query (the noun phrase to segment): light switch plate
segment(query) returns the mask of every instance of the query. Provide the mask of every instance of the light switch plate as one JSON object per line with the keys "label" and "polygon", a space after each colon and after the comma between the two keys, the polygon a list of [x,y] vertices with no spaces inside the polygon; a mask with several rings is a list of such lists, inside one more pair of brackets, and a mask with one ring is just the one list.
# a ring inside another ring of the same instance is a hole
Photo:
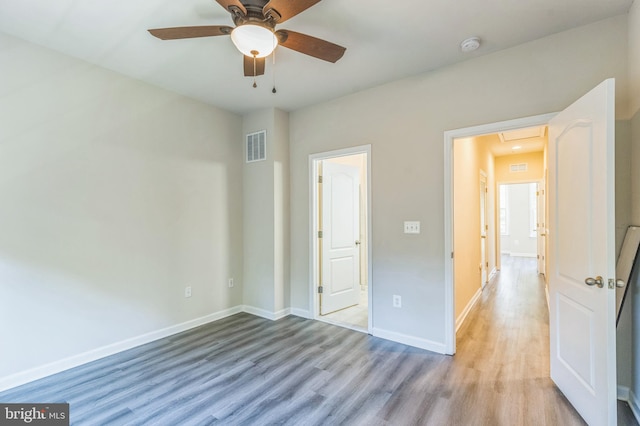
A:
{"label": "light switch plate", "polygon": [[418,221],[405,221],[404,224],[404,233],[407,234],[420,234],[420,222]]}

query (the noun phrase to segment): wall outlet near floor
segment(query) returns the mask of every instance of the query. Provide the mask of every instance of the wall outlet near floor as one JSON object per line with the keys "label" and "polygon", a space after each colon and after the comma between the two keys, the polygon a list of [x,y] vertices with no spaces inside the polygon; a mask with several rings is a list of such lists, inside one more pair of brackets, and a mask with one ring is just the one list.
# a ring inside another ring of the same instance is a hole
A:
{"label": "wall outlet near floor", "polygon": [[228,281],[228,287],[230,288],[234,287],[234,280],[233,278],[229,278]]}
{"label": "wall outlet near floor", "polygon": [[186,286],[184,292],[184,297],[187,298],[191,297],[192,295],[192,290],[191,286]]}
{"label": "wall outlet near floor", "polygon": [[399,295],[393,295],[393,307],[397,308],[401,308],[402,303],[401,300],[401,296]]}

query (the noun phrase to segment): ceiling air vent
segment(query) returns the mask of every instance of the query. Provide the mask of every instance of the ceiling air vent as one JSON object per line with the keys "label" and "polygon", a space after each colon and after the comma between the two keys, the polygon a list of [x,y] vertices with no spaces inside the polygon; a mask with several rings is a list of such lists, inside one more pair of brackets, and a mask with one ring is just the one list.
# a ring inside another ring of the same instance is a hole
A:
{"label": "ceiling air vent", "polygon": [[257,161],[261,161],[266,159],[266,130],[258,132],[249,134],[246,135],[246,162],[248,163]]}
{"label": "ceiling air vent", "polygon": [[528,169],[528,163],[521,163],[517,164],[510,164],[510,172],[514,173],[515,172],[526,172]]}

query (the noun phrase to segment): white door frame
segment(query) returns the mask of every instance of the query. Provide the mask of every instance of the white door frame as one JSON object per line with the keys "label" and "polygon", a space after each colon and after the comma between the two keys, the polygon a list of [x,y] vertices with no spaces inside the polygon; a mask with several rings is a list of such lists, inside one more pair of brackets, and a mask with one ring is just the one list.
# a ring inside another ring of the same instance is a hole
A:
{"label": "white door frame", "polygon": [[368,333],[371,333],[373,325],[373,308],[372,297],[373,293],[372,252],[371,189],[371,144],[353,147],[309,155],[309,263],[309,292],[310,314],[312,319],[321,320],[319,313],[319,303],[317,291],[318,281],[318,247],[316,243],[318,232],[318,197],[315,179],[317,175],[317,166],[320,161],[338,157],[360,154],[366,154],[366,185],[367,193],[366,206],[367,222],[366,231],[367,251],[366,256],[367,260],[368,290]]}
{"label": "white door frame", "polygon": [[[480,257],[481,263],[480,267],[481,271],[481,289],[484,289],[489,279],[490,274],[487,263],[489,254],[488,251],[489,244],[488,243],[488,219],[487,215],[488,209],[488,175],[484,170],[480,169],[479,177],[480,187],[480,201],[481,207],[479,207],[481,218],[480,222],[481,226],[480,233],[481,237],[480,242],[481,247],[480,248],[481,253]],[[482,191],[482,186],[483,182],[485,191]]]}
{"label": "white door frame", "polygon": [[445,287],[445,353],[452,355],[456,353],[455,304],[453,234],[453,148],[454,139],[497,133],[510,130],[547,124],[557,113],[549,113],[540,115],[457,129],[444,132],[444,237],[445,249],[444,253]]}

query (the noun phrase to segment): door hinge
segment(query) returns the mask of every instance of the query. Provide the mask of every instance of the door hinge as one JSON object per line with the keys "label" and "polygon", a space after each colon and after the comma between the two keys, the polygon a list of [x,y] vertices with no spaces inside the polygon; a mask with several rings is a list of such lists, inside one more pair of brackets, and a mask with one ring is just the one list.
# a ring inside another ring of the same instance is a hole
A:
{"label": "door hinge", "polygon": [[451,252],[451,259],[455,258],[454,257],[454,252]]}
{"label": "door hinge", "polygon": [[318,178],[318,183],[321,183],[319,184],[323,183],[323,176],[319,175]]}
{"label": "door hinge", "polygon": [[486,263],[486,267],[487,269],[489,265],[487,261]]}
{"label": "door hinge", "polygon": [[318,286],[318,293],[321,294],[323,293],[323,286]]}
{"label": "door hinge", "polygon": [[318,231],[318,238],[323,238],[323,231]]}

